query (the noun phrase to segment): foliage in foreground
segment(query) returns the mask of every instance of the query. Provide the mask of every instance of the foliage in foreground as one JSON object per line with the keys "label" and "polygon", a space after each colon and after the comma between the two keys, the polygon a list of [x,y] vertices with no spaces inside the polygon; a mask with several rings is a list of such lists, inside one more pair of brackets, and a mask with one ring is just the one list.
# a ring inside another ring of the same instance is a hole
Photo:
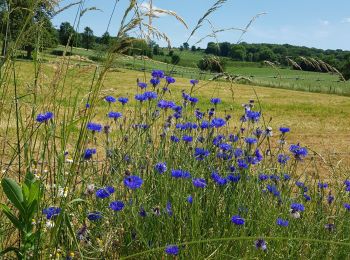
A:
{"label": "foliage in foreground", "polygon": [[[153,71],[150,83],[137,82],[138,93],[134,97],[138,104],[133,112],[127,109],[130,97],[120,97],[106,96],[103,101],[109,103],[104,122],[86,122],[81,125],[81,134],[87,136],[80,151],[72,146],[65,150],[55,147],[54,154],[50,152],[64,120],[61,115],[48,112],[38,114],[35,118],[35,135],[42,149],[39,155],[41,162],[47,166],[28,169],[25,181],[19,185],[7,178],[2,180],[3,190],[10,202],[8,206],[2,204],[2,210],[13,225],[8,231],[15,243],[10,247],[4,247],[1,255],[14,250],[19,258],[64,258],[68,259],[89,257],[114,259],[131,257],[159,258],[163,255],[177,255],[183,259],[246,257],[270,257],[345,258],[350,245],[347,241],[349,232],[349,201],[350,181],[329,180],[325,182],[302,174],[309,151],[299,144],[285,145],[290,128],[283,126],[277,131],[278,140],[274,139],[272,129],[266,125],[262,113],[252,100],[243,106],[242,116],[239,122],[233,122],[229,114],[220,113],[220,98],[210,99],[211,108],[204,112],[196,108],[199,101],[193,94],[198,86],[198,80],[191,80],[189,89],[176,98],[171,95],[171,85],[176,84],[174,78],[165,76],[162,71]],[[82,111],[93,114],[95,104],[89,102]],[[18,229],[18,241],[12,229]]]}

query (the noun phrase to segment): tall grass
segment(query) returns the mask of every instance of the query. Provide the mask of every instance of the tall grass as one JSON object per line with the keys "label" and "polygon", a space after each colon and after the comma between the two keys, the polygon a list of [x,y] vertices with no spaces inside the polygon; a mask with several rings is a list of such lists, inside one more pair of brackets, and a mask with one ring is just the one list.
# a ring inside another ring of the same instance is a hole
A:
{"label": "tall grass", "polygon": [[[287,129],[275,130],[277,138],[273,138],[259,102],[249,101],[239,113],[243,118],[235,122],[219,99],[211,99],[208,111],[197,111],[198,102],[204,104],[210,101],[195,99],[204,85],[193,80],[182,96],[174,96],[171,91],[174,80],[170,77],[164,77],[163,71],[154,71],[151,76],[145,73],[143,81],[154,80],[145,90],[139,80],[124,105],[113,98],[119,93],[106,93],[103,88],[106,77],[125,47],[123,41],[126,34],[142,25],[144,18],[138,9],[137,1],[131,0],[123,15],[116,41],[112,43],[102,65],[96,65],[90,79],[90,88],[84,90],[84,97],[81,101],[81,89],[72,83],[70,71],[74,65],[68,56],[53,65],[53,72],[42,71],[40,45],[35,46],[37,54],[33,62],[33,78],[21,80],[18,76],[20,65],[15,60],[21,38],[12,44],[1,68],[1,161],[2,173],[0,241],[0,257],[27,259],[94,259],[161,258],[165,255],[177,255],[182,259],[266,258],[281,257],[300,258],[348,257],[349,209],[343,206],[348,200],[349,183],[332,177],[339,173],[335,166],[326,181],[320,180],[316,167],[311,176],[305,174],[312,165],[305,160],[307,150],[302,146],[289,147],[285,143],[288,133]],[[83,1],[78,4],[76,26],[84,9]],[[286,227],[275,224],[278,218],[289,221]],[[213,7],[213,11],[226,1],[218,1]],[[295,208],[292,203],[302,203],[305,207]],[[234,90],[231,84],[232,104],[234,101]],[[40,2],[33,1],[32,9]],[[152,28],[159,36],[165,35]],[[342,180],[347,177],[344,170]]]}

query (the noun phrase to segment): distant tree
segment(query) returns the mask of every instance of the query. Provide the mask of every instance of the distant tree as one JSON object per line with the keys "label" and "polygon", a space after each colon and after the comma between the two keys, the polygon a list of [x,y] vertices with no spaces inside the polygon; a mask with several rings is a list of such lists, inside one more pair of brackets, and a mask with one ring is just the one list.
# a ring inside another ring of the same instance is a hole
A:
{"label": "distant tree", "polygon": [[105,32],[102,36],[100,40],[100,43],[104,45],[109,45],[111,40],[111,36],[110,36],[109,32]]}
{"label": "distant tree", "polygon": [[259,61],[266,61],[264,60],[270,61],[274,61],[276,58],[275,54],[273,52],[270,48],[266,47],[262,47],[258,53],[259,54],[258,58],[259,56]]}
{"label": "distant tree", "polygon": [[176,65],[177,64],[180,62],[180,56],[176,54],[175,54],[171,56],[171,63]]}
{"label": "distant tree", "polygon": [[231,43],[227,42],[222,42],[224,43],[220,43],[219,46],[220,56],[228,57],[230,55],[231,49]]}
{"label": "distant tree", "polygon": [[168,54],[169,57],[170,55],[170,57],[174,55],[174,51],[172,50],[170,50]]}
{"label": "distant tree", "polygon": [[201,48],[199,47],[197,47],[197,51],[201,51]]}
{"label": "distant tree", "polygon": [[62,22],[59,29],[59,40],[62,45],[67,45],[67,44],[70,38],[70,42],[69,42],[72,47],[74,39],[73,37],[75,36],[75,31],[74,29],[69,22]]}
{"label": "distant tree", "polygon": [[85,27],[84,31],[82,35],[82,43],[85,49],[86,48],[87,50],[91,49],[94,43],[94,37],[93,30],[89,27]]}
{"label": "distant tree", "polygon": [[158,44],[155,44],[153,47],[153,54],[155,55],[159,55],[160,53],[160,48]]}
{"label": "distant tree", "polygon": [[193,52],[197,51],[196,45],[195,47],[194,44],[191,48],[192,53]]}
{"label": "distant tree", "polygon": [[185,48],[181,45],[179,48],[180,51],[183,51],[184,49]]}
{"label": "distant tree", "polygon": [[246,50],[246,48],[242,45],[232,45],[230,53],[233,60],[243,61],[245,60],[247,55]]}
{"label": "distant tree", "polygon": [[349,80],[350,78],[350,58],[343,66],[341,70],[341,72],[346,80]]}
{"label": "distant tree", "polygon": [[218,44],[213,42],[209,42],[207,45],[207,47],[205,51],[206,55],[207,54],[219,55],[219,48]]}
{"label": "distant tree", "polygon": [[189,43],[185,42],[184,44],[183,42],[183,47],[185,50],[189,50]]}

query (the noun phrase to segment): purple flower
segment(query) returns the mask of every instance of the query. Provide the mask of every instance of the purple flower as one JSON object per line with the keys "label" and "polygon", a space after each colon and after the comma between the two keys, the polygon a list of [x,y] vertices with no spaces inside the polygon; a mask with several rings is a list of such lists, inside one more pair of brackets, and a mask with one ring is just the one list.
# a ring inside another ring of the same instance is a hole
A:
{"label": "purple flower", "polygon": [[259,239],[255,241],[255,245],[256,249],[260,249],[264,251],[268,250],[267,249],[266,241],[262,239]]}
{"label": "purple flower", "polygon": [[107,186],[107,187],[99,189],[96,192],[96,197],[102,199],[109,197],[111,194],[115,192],[115,189],[112,187],[111,186]]}
{"label": "purple flower", "polygon": [[221,99],[219,98],[213,98],[209,101],[213,104],[216,105],[220,103],[221,103]]}
{"label": "purple flower", "polygon": [[284,134],[290,132],[290,129],[287,127],[280,127],[279,129],[282,134]]}
{"label": "purple flower", "polygon": [[194,178],[192,181],[193,185],[196,187],[201,188],[205,188],[207,184],[206,183],[205,179],[201,178]]}
{"label": "purple flower", "polygon": [[180,139],[174,135],[172,135],[170,139],[171,139],[171,141],[176,143],[180,141]]}
{"label": "purple flower", "polygon": [[179,170],[171,170],[171,176],[174,178],[182,178],[186,179],[191,177],[191,176],[189,172],[178,169]]}
{"label": "purple flower", "polygon": [[174,102],[173,101],[161,100],[159,100],[157,105],[159,108],[163,109],[174,108],[172,107],[176,106]]}
{"label": "purple flower", "polygon": [[282,218],[278,218],[276,221],[276,223],[278,226],[287,227],[289,225],[289,221],[287,220],[283,220]]}
{"label": "purple flower", "polygon": [[166,210],[169,216],[172,216],[173,215],[172,206],[170,202],[168,201],[166,205]]}
{"label": "purple flower", "polygon": [[87,129],[94,132],[100,132],[102,129],[102,125],[100,124],[89,122],[87,125]]}
{"label": "purple flower", "polygon": [[167,76],[166,75],[166,80],[168,84],[175,83],[175,79],[173,77]]}
{"label": "purple flower", "polygon": [[115,120],[123,116],[122,115],[122,114],[118,112],[112,112],[112,111],[108,113],[108,117],[111,118],[113,118]]}
{"label": "purple flower", "polygon": [[58,216],[61,211],[61,208],[55,207],[48,207],[50,208],[46,208],[42,210],[42,213],[47,216],[45,217],[48,219],[56,218],[54,217]]}
{"label": "purple flower", "polygon": [[142,178],[141,178],[138,176],[126,176],[124,179],[124,185],[130,189],[134,190],[140,188],[142,186],[143,182]]}
{"label": "purple flower", "polygon": [[187,198],[188,203],[192,204],[193,203],[193,199],[192,195],[189,195]]}
{"label": "purple flower", "polygon": [[193,141],[193,137],[191,136],[184,135],[182,138],[183,141],[187,143],[189,143]]}
{"label": "purple flower", "polygon": [[157,86],[160,82],[159,78],[152,78],[150,81],[150,82],[153,86]]}
{"label": "purple flower", "polygon": [[118,100],[122,105],[126,105],[124,104],[128,103],[128,101],[129,101],[127,97],[119,97]]}
{"label": "purple flower", "polygon": [[36,121],[40,123],[45,122],[46,122],[51,119],[53,118],[53,113],[51,112],[45,112],[47,113],[39,114],[37,116]]}
{"label": "purple flower", "polygon": [[147,88],[147,83],[141,82],[138,83],[138,88],[139,86],[142,90],[143,89]]}
{"label": "purple flower", "polygon": [[209,156],[210,152],[209,151],[202,148],[195,148],[195,152],[194,155],[196,159],[197,160],[201,161],[205,159],[205,158]]}
{"label": "purple flower", "polygon": [[290,158],[288,155],[279,154],[278,157],[278,162],[281,164],[286,164]]}
{"label": "purple flower", "polygon": [[117,211],[121,211],[124,207],[125,206],[123,202],[121,201],[114,201],[110,203],[109,206],[112,210]]}
{"label": "purple flower", "polygon": [[211,122],[211,126],[217,128],[223,127],[226,123],[226,121],[224,119],[220,118],[214,118]]}
{"label": "purple flower", "polygon": [[167,171],[167,168],[166,163],[160,162],[161,163],[157,163],[155,166],[155,170],[160,174],[162,174]]}
{"label": "purple flower", "polygon": [[199,83],[199,81],[195,79],[191,79],[190,82],[193,86],[194,86]]}
{"label": "purple flower", "polygon": [[164,78],[165,74],[164,75],[164,71],[160,70],[153,70],[151,74],[153,76],[151,77],[158,78]]}
{"label": "purple flower", "polygon": [[115,98],[112,96],[106,96],[105,99],[105,101],[109,102],[107,103],[112,103],[116,102],[116,98]]}
{"label": "purple flower", "polygon": [[305,147],[301,147],[299,144],[295,145],[293,144],[291,145],[289,150],[294,154],[295,159],[300,160],[301,160],[305,157],[307,156],[308,152],[306,148]]}
{"label": "purple flower", "polygon": [[257,139],[252,137],[247,137],[246,139],[245,137],[245,142],[250,145],[257,143]]}
{"label": "purple flower", "polygon": [[169,255],[178,255],[179,253],[179,247],[175,245],[168,245],[165,249],[165,253]]}
{"label": "purple flower", "polygon": [[346,203],[343,204],[345,209],[348,211],[350,211],[350,204]]}
{"label": "purple flower", "polygon": [[243,218],[238,215],[236,215],[231,218],[231,222],[235,224],[236,225],[244,225],[245,221]]}
{"label": "purple flower", "polygon": [[102,218],[102,216],[101,212],[93,211],[95,212],[92,212],[88,213],[87,218],[91,221],[96,221]]}
{"label": "purple flower", "polygon": [[83,157],[85,159],[83,160],[87,160],[91,159],[93,154],[96,154],[96,149],[86,149]]}

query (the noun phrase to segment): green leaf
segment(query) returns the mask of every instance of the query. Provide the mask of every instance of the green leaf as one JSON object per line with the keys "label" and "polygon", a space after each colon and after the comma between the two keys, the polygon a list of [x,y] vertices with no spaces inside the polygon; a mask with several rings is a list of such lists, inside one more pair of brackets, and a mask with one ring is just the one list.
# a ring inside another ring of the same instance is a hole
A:
{"label": "green leaf", "polygon": [[35,178],[35,177],[33,173],[29,172],[28,172],[25,177],[25,183],[29,188],[33,182],[34,184]]}
{"label": "green leaf", "polygon": [[22,203],[23,203],[23,196],[21,187],[13,180],[9,178],[4,178],[1,183],[3,190],[7,197],[12,203],[20,212],[21,214],[25,215],[25,209]]}
{"label": "green leaf", "polygon": [[36,182],[32,184],[30,188],[29,193],[28,202],[30,203],[35,200],[39,200],[40,198],[40,183],[38,182]]}
{"label": "green leaf", "polygon": [[1,207],[3,212],[8,218],[16,228],[20,231],[22,231],[23,227],[21,222],[19,220],[11,211],[6,205],[2,204],[0,204]]}

